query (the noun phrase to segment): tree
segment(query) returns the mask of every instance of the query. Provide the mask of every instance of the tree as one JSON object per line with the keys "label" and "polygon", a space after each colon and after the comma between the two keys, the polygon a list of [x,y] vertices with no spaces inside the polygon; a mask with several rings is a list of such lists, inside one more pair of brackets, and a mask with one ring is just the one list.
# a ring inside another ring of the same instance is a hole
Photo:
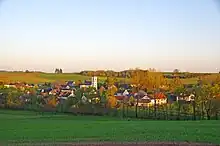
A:
{"label": "tree", "polygon": [[56,68],[55,71],[56,75],[57,74],[63,73],[63,70],[61,69]]}
{"label": "tree", "polygon": [[107,91],[103,91],[101,95],[100,96],[100,104],[103,105],[104,105],[105,109],[107,104],[108,99],[106,98],[108,98]]}
{"label": "tree", "polygon": [[56,75],[57,74],[59,73],[59,69],[56,68],[55,71]]}
{"label": "tree", "polygon": [[207,85],[203,85],[202,90],[203,88],[204,98],[204,105],[206,113],[208,120],[210,120],[212,115],[217,113],[220,108],[219,103],[220,97],[219,99],[220,87],[218,84],[216,84],[213,86],[210,84]]}
{"label": "tree", "polygon": [[128,103],[130,106],[134,106],[135,102],[135,100],[133,96],[132,95],[129,99]]}
{"label": "tree", "polygon": [[116,107],[117,103],[117,99],[114,97],[116,96],[114,96],[117,91],[118,90],[116,86],[113,85],[109,87],[108,86],[107,95],[108,106],[112,108]]}
{"label": "tree", "polygon": [[63,71],[62,69],[61,69],[59,69],[59,73],[61,73],[62,75]]}
{"label": "tree", "polygon": [[8,107],[18,106],[21,105],[21,101],[19,99],[20,96],[24,94],[18,90],[16,90],[12,89],[8,94],[6,99],[6,103]]}
{"label": "tree", "polygon": [[208,85],[206,84],[213,84],[211,85],[218,84],[220,85],[220,75],[216,74],[218,75],[214,74],[212,75],[208,75],[201,77],[200,78],[200,83],[204,85],[204,84]]}
{"label": "tree", "polygon": [[56,107],[57,101],[56,103],[56,98],[57,97],[54,96],[50,97],[48,104],[52,106],[52,107]]}
{"label": "tree", "polygon": [[[174,94],[177,95],[178,98],[183,97],[185,96],[186,92],[185,88],[182,86],[177,86],[174,91]],[[177,116],[178,120],[180,117],[181,105],[184,104],[182,101],[178,100],[176,104],[178,107],[177,106],[178,114],[178,118]]]}
{"label": "tree", "polygon": [[83,83],[82,82],[81,80],[77,80],[75,83],[76,86],[78,86]]}
{"label": "tree", "polygon": [[107,77],[107,78],[106,82],[108,86],[108,87],[113,86],[115,84],[116,80],[116,78],[111,76]]}
{"label": "tree", "polygon": [[105,90],[105,89],[102,85],[99,89],[99,93],[101,97],[102,95]]}
{"label": "tree", "polygon": [[[139,69],[135,69],[132,74],[131,83],[134,87],[134,91],[139,92],[137,91],[142,90],[147,91],[147,90],[156,92],[167,83],[165,78],[164,78],[163,74],[159,72],[155,72],[155,70],[151,69],[150,70],[150,71],[141,70]],[[141,97],[137,97],[136,108],[136,118],[137,116],[137,109],[139,101],[139,98],[141,98]],[[156,100],[154,100],[155,102],[155,115],[156,113]]]}
{"label": "tree", "polygon": [[108,96],[108,100],[107,98],[108,104],[107,103],[108,107],[115,108],[117,104],[117,99],[113,96]]}
{"label": "tree", "polygon": [[194,86],[193,89],[193,91],[195,95],[195,105],[199,110],[201,112],[202,120],[204,117],[204,93],[202,87],[203,86]]}
{"label": "tree", "polygon": [[182,88],[183,86],[183,84],[179,77],[175,77],[174,80],[173,78],[169,84],[169,87],[171,91],[173,91],[177,88]]}
{"label": "tree", "polygon": [[174,69],[173,73],[179,73],[181,71],[178,69]]}

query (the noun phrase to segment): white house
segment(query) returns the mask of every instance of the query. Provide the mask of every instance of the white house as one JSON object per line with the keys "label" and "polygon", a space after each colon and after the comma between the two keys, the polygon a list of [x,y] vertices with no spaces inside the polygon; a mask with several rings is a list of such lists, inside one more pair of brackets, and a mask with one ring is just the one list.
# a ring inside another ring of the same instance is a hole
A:
{"label": "white house", "polygon": [[177,97],[177,101],[180,100],[190,101],[194,101],[195,97],[195,95],[193,94],[191,94],[188,96]]}
{"label": "white house", "polygon": [[98,81],[96,80],[98,80],[96,76],[93,76],[91,82],[92,83],[85,83],[80,85],[80,88],[85,88],[94,87],[97,91],[98,87]]}
{"label": "white house", "polygon": [[16,88],[16,85],[8,84],[9,85],[4,85],[4,87],[9,88]]}

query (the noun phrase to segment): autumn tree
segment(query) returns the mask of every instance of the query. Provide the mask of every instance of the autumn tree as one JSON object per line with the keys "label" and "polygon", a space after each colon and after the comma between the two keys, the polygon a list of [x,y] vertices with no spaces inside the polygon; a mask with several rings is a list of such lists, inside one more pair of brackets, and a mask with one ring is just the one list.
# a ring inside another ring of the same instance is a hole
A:
{"label": "autumn tree", "polygon": [[106,80],[106,82],[108,86],[109,87],[114,85],[116,81],[117,81],[115,77],[109,76],[108,76]]}
{"label": "autumn tree", "polygon": [[[131,83],[134,87],[137,93],[139,90],[150,91],[158,92],[159,89],[166,85],[167,82],[162,73],[156,71],[152,69],[150,69],[150,71],[141,70],[139,69],[135,69],[132,74]],[[137,116],[137,109],[140,97],[137,97],[136,108],[136,118]],[[155,114],[156,112],[156,99],[155,101]]]}
{"label": "autumn tree", "polygon": [[107,80],[106,80],[108,87],[107,92],[107,96],[108,106],[111,107],[115,107],[117,103],[117,100],[116,100],[115,96],[114,96],[118,89],[117,88],[114,84],[115,84],[116,80],[114,77],[107,77]]}
{"label": "autumn tree", "polygon": [[208,75],[200,77],[200,81],[199,79],[200,83],[201,84],[210,84],[214,85],[215,84],[219,84],[220,86],[220,75],[218,74],[214,74],[212,75]]}
{"label": "autumn tree", "polygon": [[48,102],[49,105],[53,107],[56,107],[57,101],[56,102],[56,97],[55,96],[51,96]]}
{"label": "autumn tree", "polygon": [[220,108],[219,109],[220,105],[219,103],[220,99],[219,96],[220,90],[220,86],[217,84],[214,85],[214,86],[210,84],[206,84],[208,85],[203,85],[202,89],[203,91],[204,101],[204,105],[206,113],[208,120],[210,120],[212,115],[217,113]]}
{"label": "autumn tree", "polygon": [[169,84],[169,88],[173,93],[176,88],[183,88],[183,84],[180,78],[176,76],[177,77],[173,77],[175,78],[171,80]]}
{"label": "autumn tree", "polygon": [[78,86],[83,83],[82,82],[81,80],[77,80],[75,83],[76,86]]}

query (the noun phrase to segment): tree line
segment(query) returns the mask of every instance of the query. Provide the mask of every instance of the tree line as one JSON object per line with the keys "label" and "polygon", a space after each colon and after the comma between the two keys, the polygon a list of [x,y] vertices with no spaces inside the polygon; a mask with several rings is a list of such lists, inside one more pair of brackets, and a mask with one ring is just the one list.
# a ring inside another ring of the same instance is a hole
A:
{"label": "tree line", "polygon": [[[79,74],[87,76],[95,76],[106,77],[110,76],[122,78],[131,78],[133,73],[136,71],[134,70],[140,70],[144,71],[157,72],[155,69],[151,69],[151,68],[146,70],[140,69],[132,69],[121,71],[120,71],[106,70],[89,71],[81,71]],[[172,72],[163,72],[163,76],[166,78],[168,78],[172,79],[176,77],[177,76],[184,79],[185,78],[194,78],[209,75],[211,75],[211,73],[193,73],[185,72],[181,72],[177,69],[176,69]]]}

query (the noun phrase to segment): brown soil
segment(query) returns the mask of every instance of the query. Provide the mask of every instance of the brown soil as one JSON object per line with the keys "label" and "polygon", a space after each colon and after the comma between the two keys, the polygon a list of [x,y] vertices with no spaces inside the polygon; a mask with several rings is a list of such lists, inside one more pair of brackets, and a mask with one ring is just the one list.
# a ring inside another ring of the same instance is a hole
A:
{"label": "brown soil", "polygon": [[96,143],[18,143],[10,144],[7,146],[11,145],[24,146],[220,146],[220,145],[214,144],[197,143],[181,142],[154,142],[136,143],[132,143],[124,142],[126,143],[120,142],[122,143],[106,142],[98,142]]}

